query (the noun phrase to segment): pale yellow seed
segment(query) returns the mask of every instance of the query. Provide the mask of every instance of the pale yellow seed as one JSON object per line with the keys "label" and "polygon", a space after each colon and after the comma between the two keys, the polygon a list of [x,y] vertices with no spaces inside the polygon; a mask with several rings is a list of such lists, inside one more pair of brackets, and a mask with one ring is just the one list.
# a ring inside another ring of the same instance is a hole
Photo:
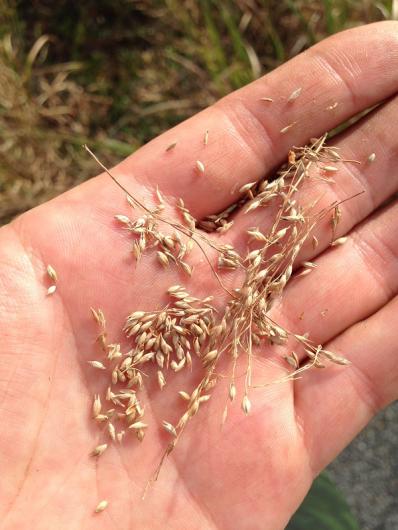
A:
{"label": "pale yellow seed", "polygon": [[341,237],[335,240],[331,243],[331,246],[340,246],[344,244],[345,244],[348,239],[348,237]]}
{"label": "pale yellow seed", "polygon": [[235,399],[237,391],[236,389],[236,385],[233,383],[231,383],[229,389],[229,397],[231,401],[231,402]]}
{"label": "pale yellow seed", "polygon": [[166,381],[162,372],[162,371],[159,370],[157,373],[157,377],[159,388],[162,390],[165,385],[166,385]]}
{"label": "pale yellow seed", "polygon": [[224,425],[227,419],[228,413],[228,409],[227,405],[224,409],[221,422],[221,425]]}
{"label": "pale yellow seed", "polygon": [[179,391],[178,394],[179,392],[180,397],[186,401],[190,401],[191,397],[187,392],[183,391]]}
{"label": "pale yellow seed", "polygon": [[93,403],[92,410],[94,418],[100,414],[101,410],[101,401],[99,395],[95,395]]}
{"label": "pale yellow seed", "polygon": [[127,216],[118,214],[113,217],[119,222],[125,225],[129,225],[131,222],[129,218]]}
{"label": "pale yellow seed", "polygon": [[244,193],[250,190],[256,183],[257,182],[250,182],[244,185],[239,189],[239,193]]}
{"label": "pale yellow seed", "polygon": [[338,168],[334,166],[329,166],[329,165],[327,166],[323,166],[322,169],[327,172],[337,172],[338,170]]}
{"label": "pale yellow seed", "polygon": [[174,149],[176,147],[177,143],[177,141],[175,141],[173,142],[166,147],[166,152],[167,152]]}
{"label": "pale yellow seed", "polygon": [[91,456],[99,456],[103,454],[107,448],[108,446],[108,444],[104,443],[106,444],[101,444],[95,447],[91,454],[93,455]]}
{"label": "pale yellow seed", "polygon": [[376,158],[376,154],[375,153],[371,153],[368,158],[368,162],[370,163],[374,162]]}
{"label": "pale yellow seed", "polygon": [[108,502],[107,500],[103,500],[99,502],[95,509],[95,513],[99,513],[105,510],[108,506]]}
{"label": "pale yellow seed", "polygon": [[99,422],[103,422],[108,420],[108,416],[104,414],[97,414],[99,415],[95,416],[95,420]]}
{"label": "pale yellow seed", "polygon": [[89,364],[93,367],[97,369],[106,370],[106,368],[103,363],[99,361],[94,360],[92,361],[88,361],[88,365]]}
{"label": "pale yellow seed", "polygon": [[251,403],[247,395],[246,394],[243,398],[242,403],[242,408],[243,412],[247,415],[250,413],[251,407]]}
{"label": "pale yellow seed", "polygon": [[108,424],[108,431],[109,435],[113,441],[116,441],[116,431],[114,426],[110,421]]}
{"label": "pale yellow seed", "polygon": [[213,350],[209,352],[203,357],[203,362],[206,364],[211,362],[215,360],[216,359],[218,354],[218,350]]}
{"label": "pale yellow seed", "polygon": [[138,421],[129,426],[130,429],[139,430],[141,430],[146,428],[149,426],[145,423],[140,421]]}
{"label": "pale yellow seed", "polygon": [[262,101],[268,102],[272,102],[274,101],[273,98],[269,97],[263,97],[259,99]]}
{"label": "pale yellow seed", "polygon": [[169,261],[167,255],[160,251],[157,251],[157,255],[158,259],[162,266],[166,267],[169,265]]}
{"label": "pale yellow seed", "polygon": [[55,282],[57,282],[58,279],[57,274],[54,268],[49,264],[47,267],[47,273],[50,278]]}
{"label": "pale yellow seed", "polygon": [[205,171],[205,167],[203,163],[199,160],[197,160],[196,163],[196,167],[199,172],[203,174]]}
{"label": "pale yellow seed", "polygon": [[298,123],[296,122],[292,122],[292,123],[282,128],[280,131],[281,134],[285,134],[286,133]]}
{"label": "pale yellow seed", "polygon": [[312,269],[317,267],[317,265],[315,263],[306,261],[306,262],[301,263],[303,264],[301,265],[306,268],[310,268]]}
{"label": "pale yellow seed", "polygon": [[290,102],[291,102],[297,99],[300,95],[302,91],[302,87],[295,89],[289,96],[287,101]]}
{"label": "pale yellow seed", "polygon": [[47,295],[51,295],[55,293],[56,289],[56,285],[51,285],[47,290]]}
{"label": "pale yellow seed", "polygon": [[174,426],[170,423],[166,421],[163,421],[162,424],[164,430],[170,434],[175,437],[177,436],[177,432]]}
{"label": "pale yellow seed", "polygon": [[204,140],[204,145],[208,145],[209,134],[209,130],[207,130],[205,131]]}

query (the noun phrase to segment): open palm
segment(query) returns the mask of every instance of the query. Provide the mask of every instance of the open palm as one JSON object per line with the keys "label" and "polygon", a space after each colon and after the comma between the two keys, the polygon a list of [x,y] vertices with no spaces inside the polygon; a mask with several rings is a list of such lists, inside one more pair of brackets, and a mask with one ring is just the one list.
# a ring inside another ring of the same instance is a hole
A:
{"label": "open palm", "polygon": [[[198,248],[192,254],[196,272],[190,281],[171,268],[163,272],[150,254],[136,266],[131,257],[129,239],[113,220],[114,213],[129,213],[124,194],[103,174],[21,217],[0,231],[0,318],[1,340],[0,369],[0,529],[8,529],[213,529],[282,530],[305,495],[317,473],[360,431],[377,411],[398,397],[397,339],[398,319],[398,206],[394,197],[398,188],[398,145],[395,125],[398,115],[398,33],[397,23],[383,23],[356,29],[333,37],[158,138],[119,165],[114,172],[131,193],[151,205],[157,185],[168,199],[182,197],[196,219],[221,210],[237,198],[233,193],[245,183],[260,179],[284,160],[291,145],[300,145],[332,128],[358,112],[390,99],[334,140],[345,159],[362,160],[361,166],[343,163],[334,183],[304,190],[306,201],[321,194],[326,205],[365,190],[365,194],[343,204],[338,234],[350,236],[344,246],[330,250],[330,226],[318,228],[319,247],[306,249],[305,256],[320,265],[311,275],[292,281],[273,317],[297,333],[309,331],[315,342],[350,358],[352,365],[307,372],[301,380],[252,391],[253,412],[246,418],[234,404],[223,428],[219,427],[227,396],[223,384],[215,389],[212,398],[189,425],[177,447],[165,463],[159,478],[142,501],[142,493],[167,443],[167,434],[156,427],[162,420],[175,421],[184,410],[176,391],[191,389],[199,374],[182,372],[171,376],[163,392],[150,387],[144,399],[149,430],[143,442],[128,439],[125,444],[110,447],[97,461],[87,455],[104,438],[89,418],[93,393],[107,384],[85,361],[96,356],[95,329],[88,307],[102,307],[108,320],[109,340],[121,341],[120,331],[127,313],[138,309],[151,310],[163,306],[165,290],[174,283],[182,283],[196,296],[216,295],[218,306],[224,304],[223,293]],[[267,230],[270,220],[264,212],[238,213],[231,231],[219,238],[244,248],[242,233],[251,225]],[[46,264],[52,264],[60,275],[56,294],[46,298]],[[257,366],[259,380],[270,382],[280,374],[276,366],[262,362]],[[103,514],[92,514],[99,500],[108,499],[109,507]],[[288,95],[300,86],[303,90],[297,102],[287,102]],[[205,162],[204,175],[195,173],[195,160]],[[292,122],[296,124],[285,135],[279,131]],[[209,130],[209,145],[203,145],[204,130]],[[165,147],[177,139],[176,149],[166,152]],[[366,159],[374,151],[377,159],[371,164]]]}

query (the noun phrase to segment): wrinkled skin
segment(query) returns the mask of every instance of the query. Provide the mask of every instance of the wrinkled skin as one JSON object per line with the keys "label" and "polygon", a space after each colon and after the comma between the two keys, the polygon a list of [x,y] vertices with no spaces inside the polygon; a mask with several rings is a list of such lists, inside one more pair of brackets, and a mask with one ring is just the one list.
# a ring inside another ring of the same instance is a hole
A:
{"label": "wrinkled skin", "polygon": [[[306,187],[300,196],[307,202],[321,193],[323,206],[365,190],[365,194],[344,203],[337,235],[350,234],[346,245],[329,250],[330,224],[317,227],[318,248],[306,247],[302,256],[319,264],[312,274],[290,282],[283,301],[273,311],[273,318],[298,332],[309,331],[315,342],[349,358],[353,365],[310,371],[298,380],[251,391],[252,413],[244,417],[237,402],[231,409],[224,428],[219,427],[226,398],[224,381],[187,429],[175,451],[165,463],[156,484],[141,501],[144,486],[152,474],[167,443],[167,435],[155,425],[163,419],[174,422],[184,410],[176,391],[191,389],[200,375],[182,372],[170,379],[163,393],[150,387],[144,399],[149,430],[142,444],[133,439],[121,446],[111,446],[97,462],[87,455],[103,437],[89,417],[93,392],[105,388],[105,379],[85,362],[101,355],[94,341],[96,329],[88,307],[101,307],[107,316],[110,341],[120,341],[122,321],[131,310],[156,309],[165,302],[164,291],[173,283],[182,282],[196,296],[216,295],[219,308],[227,300],[199,250],[192,252],[195,273],[191,281],[173,269],[163,272],[150,254],[136,266],[131,258],[129,238],[113,220],[114,213],[130,213],[123,193],[104,174],[27,213],[0,230],[0,470],[0,529],[47,529],[163,529],[278,530],[284,528],[318,474],[381,409],[398,397],[397,331],[398,327],[398,206],[396,201],[398,150],[396,124],[398,117],[398,25],[391,21],[344,32],[325,41],[261,79],[231,95],[153,141],[115,168],[115,173],[134,195],[152,205],[157,184],[167,198],[182,197],[196,218],[221,210],[236,198],[230,191],[267,174],[285,159],[289,149],[327,131],[363,109],[382,103],[375,111],[333,141],[345,158],[364,162],[360,165],[345,162],[335,177],[336,185],[323,183]],[[222,237],[244,251],[243,231],[250,226],[269,227],[270,219],[265,209],[247,215],[237,214],[233,228]],[[280,367],[265,361],[269,348],[264,348],[255,364],[256,382],[270,382],[281,375]],[[53,264],[59,276],[57,293],[47,298],[46,264]],[[93,509],[100,499],[109,499],[108,510],[94,516]],[[299,86],[303,91],[295,103],[286,103],[287,96]],[[194,167],[199,158],[205,165],[205,174],[199,177]],[[287,134],[280,135],[280,128],[297,121]],[[177,138],[177,148],[166,153],[164,148]],[[204,130],[209,129],[209,145],[203,146]],[[372,151],[378,155],[372,164],[365,161]],[[259,101],[264,96],[274,97],[274,103]],[[336,109],[326,109],[337,100]]]}

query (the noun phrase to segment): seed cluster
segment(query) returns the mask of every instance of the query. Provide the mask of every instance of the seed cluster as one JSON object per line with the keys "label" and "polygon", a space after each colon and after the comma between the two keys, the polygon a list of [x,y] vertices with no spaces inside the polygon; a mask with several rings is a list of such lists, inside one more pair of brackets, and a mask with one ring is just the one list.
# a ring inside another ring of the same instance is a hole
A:
{"label": "seed cluster", "polygon": [[[197,222],[181,199],[175,204],[182,223],[162,217],[166,202],[157,190],[158,206],[151,211],[128,193],[128,203],[144,213],[133,221],[123,214],[115,217],[134,238],[132,252],[138,261],[146,250],[153,249],[161,267],[177,266],[189,275],[193,272],[188,255],[196,244],[204,254],[203,245],[207,245],[218,252],[217,266],[213,266],[207,257],[212,271],[228,295],[228,300],[222,311],[216,312],[211,297],[200,299],[190,295],[182,285],[171,286],[167,292],[169,301],[165,307],[150,311],[134,311],[126,319],[124,332],[130,344],[130,350],[123,353],[119,344],[107,344],[105,318],[101,310],[92,310],[100,329],[99,341],[105,358],[89,361],[93,368],[107,372],[110,380],[105,397],[94,396],[93,416],[97,422],[106,424],[110,440],[120,442],[131,431],[141,441],[148,426],[144,419],[144,406],[141,402],[140,391],[144,384],[144,375],[162,390],[173,373],[196,365],[202,368],[203,378],[191,392],[180,391],[179,395],[186,406],[175,425],[163,419],[162,427],[172,437],[165,454],[172,450],[189,421],[209,398],[218,376],[216,371],[220,358],[229,358],[231,369],[228,399],[233,402],[238,394],[236,382],[238,359],[244,355],[247,363],[241,409],[248,415],[253,407],[249,396],[252,383],[254,350],[267,351],[263,344],[286,346],[293,341],[295,350],[281,356],[287,370],[286,380],[293,378],[305,370],[324,367],[328,363],[349,364],[345,359],[312,342],[308,334],[297,334],[272,321],[270,311],[276,300],[280,299],[289,281],[293,278],[310,274],[317,266],[309,261],[299,262],[300,252],[307,241],[312,239],[313,249],[319,244],[312,231],[322,219],[329,219],[332,233],[331,245],[339,245],[346,241],[346,237],[335,238],[342,213],[337,202],[320,211],[315,211],[315,204],[301,206],[297,194],[305,182],[312,179],[334,182],[330,175],[337,172],[341,158],[337,150],[325,145],[326,135],[301,148],[293,148],[289,153],[287,162],[273,180],[247,183],[239,189],[239,199],[224,211]],[[248,253],[242,257],[231,244],[219,245],[206,236],[206,232],[226,232],[232,225],[231,215],[238,210],[248,213],[263,208],[272,209],[274,222],[266,232],[255,226],[247,230]],[[224,286],[219,275],[225,269],[244,273],[240,287],[230,291]],[[98,457],[106,450],[107,443],[94,448],[93,455]],[[296,89],[287,100],[290,104],[301,95],[301,89]],[[109,403],[110,409],[103,410],[102,401]],[[195,165],[201,173],[201,165]]]}
{"label": "seed cluster", "polygon": [[[176,285],[168,289],[170,303],[161,310],[153,312],[135,311],[127,317],[124,329],[125,334],[133,346],[128,352],[122,353],[120,344],[106,344],[105,318],[101,310],[91,310],[101,330],[99,340],[103,347],[106,359],[89,361],[93,368],[107,371],[109,375],[109,385],[103,400],[111,403],[111,408],[103,411],[101,399],[98,395],[94,396],[92,412],[95,420],[100,423],[106,423],[109,436],[114,441],[122,441],[128,431],[135,433],[140,442],[144,437],[147,425],[144,421],[144,408],[139,397],[139,391],[143,385],[143,370],[154,365],[158,387],[162,390],[167,381],[167,371],[178,372],[185,368],[191,368],[193,359],[199,357],[205,367],[216,353],[208,349],[213,343],[210,332],[214,329],[214,318],[215,310],[211,303],[212,298],[208,297],[202,300],[189,295],[183,287]],[[93,456],[100,456],[105,450],[108,444],[103,444],[96,447],[93,452]],[[176,435],[176,429],[167,422],[162,425],[168,433]]]}

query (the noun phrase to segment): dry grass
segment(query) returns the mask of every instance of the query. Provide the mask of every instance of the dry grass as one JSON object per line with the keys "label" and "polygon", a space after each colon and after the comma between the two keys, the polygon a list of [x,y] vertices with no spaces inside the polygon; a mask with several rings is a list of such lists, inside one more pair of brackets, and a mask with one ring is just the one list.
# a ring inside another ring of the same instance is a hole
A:
{"label": "dry grass", "polygon": [[[208,231],[218,231],[221,219],[228,225],[230,213],[238,208],[246,213],[266,207],[276,212],[272,226],[265,233],[255,226],[246,232],[248,251],[243,257],[229,244],[218,245],[197,228],[197,223],[179,199],[177,209],[182,215],[182,223],[162,217],[165,203],[159,189],[157,193],[159,204],[150,210],[127,191],[95,156],[87,149],[125,194],[129,203],[133,208],[134,221],[124,215],[115,216],[133,239],[133,253],[138,262],[144,252],[154,252],[161,267],[181,267],[189,276],[194,272],[189,263],[189,253],[196,244],[205,255],[212,272],[227,294],[227,304],[216,312],[211,296],[201,299],[191,296],[182,285],[173,285],[167,290],[168,304],[153,311],[134,311],[127,318],[123,331],[132,348],[123,353],[119,344],[108,344],[105,318],[101,310],[91,311],[100,329],[99,342],[102,348],[101,359],[89,362],[93,368],[103,370],[109,384],[103,399],[110,402],[111,408],[103,412],[100,396],[94,396],[93,417],[101,426],[105,421],[111,441],[121,441],[131,432],[141,441],[145,435],[148,425],[144,420],[144,407],[139,395],[145,380],[150,382],[154,379],[162,392],[172,374],[184,369],[202,370],[202,378],[199,384],[188,392],[178,392],[187,405],[175,425],[164,419],[161,427],[172,437],[165,452],[165,457],[173,450],[188,423],[211,397],[219,376],[217,368],[222,360],[230,359],[230,382],[228,396],[232,403],[238,396],[236,381],[238,359],[244,356],[246,363],[243,392],[240,398],[242,411],[247,415],[252,409],[250,394],[253,385],[253,358],[263,352],[271,351],[264,346],[284,346],[283,353],[275,353],[287,372],[278,382],[290,381],[310,368],[323,368],[330,363],[345,365],[349,361],[312,342],[308,333],[302,335],[286,329],[271,318],[270,312],[276,300],[280,300],[290,279],[310,274],[317,264],[307,261],[300,263],[300,253],[305,243],[311,239],[313,229],[322,219],[329,218],[331,227],[331,245],[341,245],[346,238],[335,239],[336,228],[341,216],[339,204],[334,203],[325,209],[317,210],[317,200],[308,205],[300,205],[296,195],[308,180],[334,181],[327,175],[337,172],[341,160],[337,150],[325,145],[326,135],[306,147],[293,149],[289,154],[288,160],[273,180],[246,184],[241,189],[242,196],[237,203],[218,216],[211,216],[204,221]],[[222,272],[224,268],[238,272],[243,278],[239,288],[229,290],[222,281]],[[218,252],[218,264],[214,267],[206,251],[207,246]],[[223,421],[227,419],[228,405],[224,412]],[[285,354],[288,345],[291,353]]]}
{"label": "dry grass", "polygon": [[80,146],[87,141],[99,152],[107,165],[111,165],[156,135],[231,91],[254,79],[329,34],[354,25],[390,17],[391,3],[353,0],[325,1],[239,1],[205,2],[145,0],[135,3],[119,0],[71,9],[69,1],[61,0],[49,9],[41,5],[16,4],[3,0],[0,14],[0,223],[92,176],[96,171],[95,164],[85,156]]}

